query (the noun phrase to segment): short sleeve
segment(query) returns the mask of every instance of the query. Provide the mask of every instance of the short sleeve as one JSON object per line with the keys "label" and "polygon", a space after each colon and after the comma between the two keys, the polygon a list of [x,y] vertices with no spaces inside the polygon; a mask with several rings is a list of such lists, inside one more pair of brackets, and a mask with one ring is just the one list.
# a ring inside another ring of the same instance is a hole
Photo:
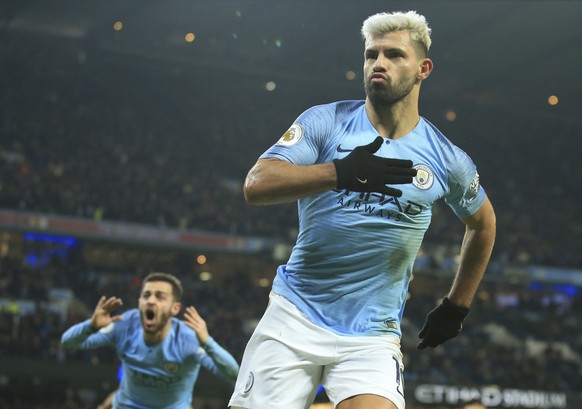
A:
{"label": "short sleeve", "polygon": [[276,143],[260,156],[260,159],[269,158],[276,158],[291,163],[299,165],[311,165],[317,163],[318,159],[323,148],[324,143],[331,134],[333,130],[335,119],[335,105],[331,104],[326,104],[313,107],[302,113]]}
{"label": "short sleeve", "polygon": [[480,185],[479,176],[475,165],[469,156],[462,150],[456,146],[452,146],[447,157],[448,181],[449,192],[445,197],[446,203],[450,206],[458,217],[467,217],[473,214],[479,210],[485,200],[486,194],[482,186]]}

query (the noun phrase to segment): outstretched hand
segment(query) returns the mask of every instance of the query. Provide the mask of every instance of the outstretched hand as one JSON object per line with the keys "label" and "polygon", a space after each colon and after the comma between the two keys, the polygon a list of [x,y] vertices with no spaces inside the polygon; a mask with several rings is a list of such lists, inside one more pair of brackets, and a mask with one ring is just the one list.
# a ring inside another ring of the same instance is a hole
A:
{"label": "outstretched hand", "polygon": [[205,320],[201,317],[196,309],[192,306],[187,307],[184,313],[184,321],[186,325],[194,330],[199,341],[202,346],[208,341],[209,335],[207,327]]}
{"label": "outstretched hand", "polygon": [[108,298],[102,295],[93,313],[91,320],[90,326],[95,332],[102,328],[108,325],[121,319],[121,315],[111,316],[111,313],[121,307],[123,303],[121,299],[116,297],[112,297]]}
{"label": "outstretched hand", "polygon": [[386,185],[412,183],[413,177],[417,175],[417,170],[412,168],[413,164],[411,160],[394,159],[375,156],[374,153],[378,151],[382,145],[384,140],[381,136],[379,136],[370,144],[356,147],[349,155],[342,159],[335,159],[333,162],[336,168],[337,178],[337,188],[357,192],[377,192],[392,196],[399,197],[403,195],[401,190],[389,187]]}

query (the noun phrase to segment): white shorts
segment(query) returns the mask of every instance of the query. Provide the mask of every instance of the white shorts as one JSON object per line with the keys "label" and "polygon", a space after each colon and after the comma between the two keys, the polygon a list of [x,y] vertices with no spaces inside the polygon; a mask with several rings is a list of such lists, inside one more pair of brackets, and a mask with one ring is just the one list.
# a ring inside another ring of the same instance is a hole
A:
{"label": "white shorts", "polygon": [[399,339],[394,336],[340,336],[313,324],[291,303],[281,296],[271,293],[269,305],[246,347],[234,391],[229,404],[230,408],[263,409],[308,409],[315,397],[318,388],[321,383],[335,408],[342,401],[355,395],[372,394],[387,398],[400,409],[405,407],[403,392],[403,367]]}

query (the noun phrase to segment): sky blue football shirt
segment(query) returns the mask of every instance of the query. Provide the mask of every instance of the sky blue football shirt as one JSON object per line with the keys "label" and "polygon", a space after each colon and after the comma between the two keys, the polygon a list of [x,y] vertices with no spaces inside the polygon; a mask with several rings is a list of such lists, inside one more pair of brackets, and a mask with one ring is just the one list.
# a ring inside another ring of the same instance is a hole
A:
{"label": "sky blue football shirt", "polygon": [[194,331],[178,319],[173,318],[171,329],[167,337],[158,345],[147,345],[144,340],[139,310],[133,309],[123,313],[123,319],[108,326],[91,335],[88,320],[73,326],[64,333],[61,340],[64,348],[89,349],[109,345],[115,346],[118,356],[122,363],[122,379],[115,397],[115,407],[121,409],[144,409],[148,408],[187,409],[191,401],[195,382],[202,367],[234,384],[238,373],[238,362],[211,337],[203,348],[199,343]]}
{"label": "sky blue football shirt", "polygon": [[[485,192],[479,184],[479,178],[474,164],[467,154],[453,144],[431,123],[422,118],[410,133],[396,140],[386,139],[376,155],[389,158],[411,159],[418,172],[412,184],[392,186],[403,191],[403,196],[398,198],[375,193],[361,193],[335,189],[298,200],[299,234],[287,264],[278,267],[272,290],[294,303],[312,322],[337,334],[346,335],[376,335],[391,333],[401,337],[400,324],[413,265],[425,232],[430,225],[433,204],[442,198],[460,218],[476,213],[485,200]],[[346,157],[355,147],[371,143],[378,135],[368,118],[362,101],[342,101],[310,108],[301,115],[279,141],[264,153],[260,158],[275,158],[298,165],[307,165],[330,162],[334,159]]]}

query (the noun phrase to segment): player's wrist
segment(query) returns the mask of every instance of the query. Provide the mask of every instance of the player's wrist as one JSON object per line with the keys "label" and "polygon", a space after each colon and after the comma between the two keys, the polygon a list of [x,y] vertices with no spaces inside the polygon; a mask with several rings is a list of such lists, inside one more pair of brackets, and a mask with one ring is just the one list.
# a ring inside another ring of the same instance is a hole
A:
{"label": "player's wrist", "polygon": [[335,168],[336,178],[336,188],[341,189],[345,187],[346,183],[346,178],[347,180],[344,164],[341,159],[333,159],[333,164]]}
{"label": "player's wrist", "polygon": [[203,341],[201,338],[199,341],[202,348],[206,349],[207,347],[211,347],[211,346],[213,339],[210,335]]}
{"label": "player's wrist", "polygon": [[86,328],[86,332],[90,335],[95,333],[99,331],[100,328],[96,327],[92,322],[89,322]]}
{"label": "player's wrist", "polygon": [[470,309],[467,307],[461,306],[457,304],[452,301],[447,297],[442,300],[442,304],[448,314],[461,321],[465,319],[468,314]]}

